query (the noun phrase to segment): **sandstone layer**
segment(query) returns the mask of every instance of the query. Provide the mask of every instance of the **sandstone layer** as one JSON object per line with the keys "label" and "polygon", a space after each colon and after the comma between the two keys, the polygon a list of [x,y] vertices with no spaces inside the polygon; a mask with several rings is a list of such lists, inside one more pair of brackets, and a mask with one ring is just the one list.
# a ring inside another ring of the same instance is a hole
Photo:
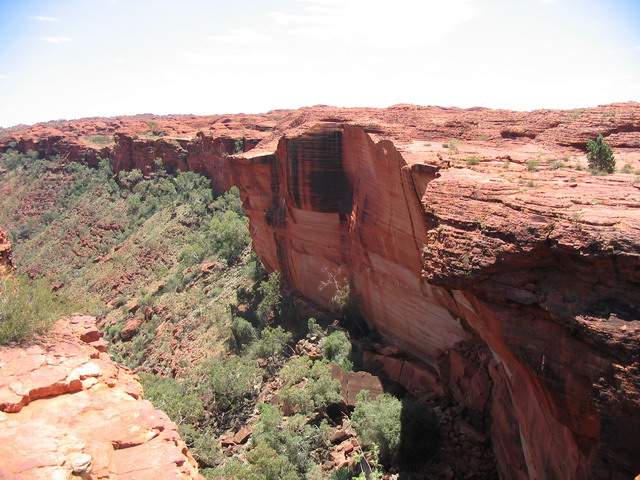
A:
{"label": "sandstone layer", "polygon": [[[343,109],[320,107],[250,116],[172,117],[153,119],[167,135],[159,138],[134,132],[146,123],[140,118],[103,121],[102,133],[116,134],[113,145],[99,149],[86,143],[82,135],[95,135],[97,122],[83,121],[37,126],[4,135],[4,145],[96,162],[98,154],[112,161],[116,169],[151,169],[157,157],[170,169],[193,169],[209,176],[218,191],[235,185],[240,189],[256,250],[269,270],[279,270],[287,283],[317,304],[338,311],[334,293],[349,293],[349,307],[392,344],[411,356],[370,354],[368,361],[413,389],[450,395],[468,410],[474,428],[490,435],[501,479],[626,479],[640,473],[640,448],[635,440],[640,427],[640,306],[640,189],[633,171],[640,171],[640,105],[632,103],[569,111],[516,112],[400,105],[386,109]],[[600,178],[584,171],[586,141],[602,133],[627,171]],[[67,134],[75,125],[81,134]]]}
{"label": "sandstone layer", "polygon": [[142,387],[130,371],[114,363],[105,351],[106,344],[97,328],[93,317],[79,316],[59,322],[50,335],[27,346],[0,347],[0,479],[42,480],[79,478],[120,480],[201,479],[196,464],[179,435],[175,424],[143,398]]}

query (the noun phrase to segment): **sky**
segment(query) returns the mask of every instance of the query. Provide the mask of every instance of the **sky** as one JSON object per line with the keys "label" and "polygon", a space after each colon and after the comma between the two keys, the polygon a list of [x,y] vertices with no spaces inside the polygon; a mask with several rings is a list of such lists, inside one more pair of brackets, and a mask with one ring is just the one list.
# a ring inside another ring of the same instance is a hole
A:
{"label": "sky", "polygon": [[0,125],[4,127],[50,120],[145,113],[186,114],[258,113],[276,109],[316,105],[384,107],[400,103],[443,106],[504,108],[527,111],[544,108],[581,108],[622,101],[640,101],[640,0],[185,0],[0,0]]}

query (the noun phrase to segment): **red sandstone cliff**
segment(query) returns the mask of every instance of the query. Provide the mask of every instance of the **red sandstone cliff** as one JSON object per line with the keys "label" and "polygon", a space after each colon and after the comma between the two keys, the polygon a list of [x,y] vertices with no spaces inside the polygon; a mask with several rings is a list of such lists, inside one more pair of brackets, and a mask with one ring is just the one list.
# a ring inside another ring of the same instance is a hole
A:
{"label": "red sandstone cliff", "polygon": [[[320,107],[252,116],[157,119],[161,129],[182,134],[166,138],[134,138],[134,120],[119,119],[115,145],[100,152],[112,160],[117,169],[148,168],[157,156],[171,169],[193,169],[209,175],[218,190],[236,184],[241,191],[256,250],[268,268],[280,270],[285,280],[310,299],[330,309],[333,290],[318,288],[332,274],[340,286],[349,285],[353,307],[388,340],[424,362],[423,368],[392,358],[369,358],[412,387],[448,393],[468,408],[475,427],[490,433],[501,478],[627,479],[640,472],[640,449],[635,439],[640,428],[639,313],[640,281],[640,198],[634,175],[620,173],[601,178],[573,168],[586,165],[583,148],[587,140],[601,133],[614,148],[619,165],[640,169],[640,105],[619,104],[578,111],[539,111],[530,113],[403,106],[381,109],[340,109]],[[99,152],[62,131],[58,138],[41,125],[5,137],[21,149],[89,158]],[[454,149],[441,146],[452,137],[464,142]],[[243,139],[245,154],[235,155],[237,139]],[[85,134],[95,134],[91,122],[84,122]]]}
{"label": "red sandstone cliff", "polygon": [[142,388],[130,371],[114,363],[105,351],[105,343],[92,317],[75,317],[59,322],[52,333],[28,347],[0,347],[0,478],[32,480],[42,479],[73,478],[149,480],[170,479],[201,479],[195,463],[178,433],[176,425],[163,413],[142,398]]}

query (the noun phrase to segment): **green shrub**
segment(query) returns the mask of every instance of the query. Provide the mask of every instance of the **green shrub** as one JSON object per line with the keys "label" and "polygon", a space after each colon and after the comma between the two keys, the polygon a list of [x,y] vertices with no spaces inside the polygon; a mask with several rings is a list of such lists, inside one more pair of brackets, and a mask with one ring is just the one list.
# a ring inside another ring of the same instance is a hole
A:
{"label": "green shrub", "polygon": [[622,169],[622,173],[631,174],[635,173],[634,172],[634,169],[632,164],[630,163],[626,163],[624,167]]}
{"label": "green shrub", "polygon": [[314,412],[322,412],[330,405],[341,401],[339,382],[332,378],[328,365],[320,361],[313,362],[308,356],[302,356],[289,361],[282,370],[280,375],[284,383],[279,395],[282,400],[301,413],[310,414]]}
{"label": "green shrub", "polygon": [[200,364],[194,375],[196,376],[195,382],[199,384],[202,390],[206,393],[213,394],[213,400],[219,409],[226,410],[233,407],[240,399],[250,397],[255,393],[254,388],[262,374],[262,370],[258,368],[254,359],[246,357],[235,357],[227,359],[221,359],[217,357],[211,357]]}
{"label": "green shrub", "polygon": [[264,297],[257,308],[257,316],[260,321],[264,323],[279,315],[283,298],[282,298],[280,278],[280,273],[276,271],[270,273],[267,280],[261,282],[258,288],[259,293]]}
{"label": "green shrub", "polygon": [[466,164],[470,166],[478,165],[482,159],[482,157],[476,156],[470,156],[466,158]]}
{"label": "green shrub", "polygon": [[205,412],[203,404],[186,384],[180,382],[173,378],[165,378],[157,375],[140,372],[139,377],[144,390],[145,397],[152,402],[155,407],[165,412],[177,425],[181,425],[185,423],[195,423],[203,417]]}
{"label": "green shrub", "polygon": [[540,161],[534,160],[528,160],[526,163],[527,170],[533,172],[537,171],[538,170],[539,162]]}
{"label": "green shrub", "polygon": [[100,135],[91,135],[86,137],[85,137],[88,142],[99,146],[106,146],[114,143],[114,140],[112,136]]}
{"label": "green shrub", "polygon": [[386,464],[394,464],[398,458],[401,439],[401,418],[402,404],[400,400],[389,394],[385,393],[373,399],[369,399],[367,390],[363,390],[357,396],[354,410],[351,418],[354,426],[365,447],[376,445],[379,449],[382,462]]}
{"label": "green shrub", "polygon": [[448,148],[454,152],[458,152],[459,147],[462,143],[463,142],[457,139],[453,138],[443,145],[443,147]]}
{"label": "green shrub", "polygon": [[157,375],[141,372],[139,376],[144,389],[145,397],[152,402],[155,407],[165,412],[178,426],[181,435],[189,447],[190,451],[201,464],[210,465],[216,464],[220,460],[214,433],[210,428],[202,426],[206,415],[204,405],[188,383],[184,383],[172,378],[167,378]]}
{"label": "green shrub", "polygon": [[320,326],[315,318],[312,317],[308,319],[307,325],[307,329],[308,335],[322,337],[324,333],[323,329]]}
{"label": "green shrub", "polygon": [[244,319],[235,317],[232,321],[231,331],[238,351],[242,351],[245,347],[258,339],[259,335],[257,329],[251,325],[251,323]]}
{"label": "green shrub", "polygon": [[330,479],[331,480],[350,480],[353,478],[353,474],[349,468],[347,467],[343,467],[338,470],[332,472]]}
{"label": "green shrub", "polygon": [[563,168],[567,167],[566,166],[564,162],[556,160],[551,160],[549,163],[549,169],[551,170],[555,170]]}
{"label": "green shrub", "polygon": [[587,144],[588,155],[587,156],[589,167],[594,170],[610,173],[614,173],[616,162],[611,147],[604,141],[602,135],[598,135],[595,141],[591,139]]}
{"label": "green shrub", "polygon": [[238,215],[236,212],[230,210],[221,212],[212,218],[208,226],[209,235],[208,239],[214,251],[230,265],[236,262],[250,243],[250,238],[247,226],[247,221],[246,217]]}
{"label": "green shrub", "polygon": [[350,340],[344,332],[338,330],[325,337],[322,343],[324,358],[328,361],[340,365],[345,370],[353,370],[353,364],[350,359],[352,347]]}
{"label": "green shrub", "polygon": [[292,342],[292,334],[279,326],[274,328],[267,326],[261,331],[260,339],[254,342],[251,346],[251,351],[256,357],[266,359],[277,359],[282,356],[288,343]]}
{"label": "green shrub", "polygon": [[[257,448],[261,445],[265,446],[286,458],[289,466],[281,465],[282,471],[287,473],[292,472],[297,473],[297,479],[308,478],[315,471],[315,464],[311,454],[313,450],[325,444],[326,432],[328,428],[327,424],[323,423],[319,426],[308,425],[304,416],[296,415],[289,417],[285,423],[281,413],[277,406],[269,404],[260,404],[260,418],[253,432],[253,441]],[[254,466],[256,461],[248,458]]]}
{"label": "green shrub", "polygon": [[69,313],[71,306],[65,299],[53,293],[50,286],[44,279],[32,280],[25,277],[19,277],[15,282],[11,280],[0,281],[0,346],[15,341],[26,339],[35,334],[43,333],[52,326],[55,321],[64,315]]}
{"label": "green shrub", "polygon": [[381,460],[387,464],[395,464],[400,461],[407,468],[418,467],[424,464],[426,458],[437,451],[440,444],[440,434],[437,419],[431,408],[407,398],[402,401],[386,393],[381,395],[374,399],[369,399],[367,391],[362,391],[356,398],[356,404],[351,419],[365,447],[371,448],[376,445],[379,450]]}

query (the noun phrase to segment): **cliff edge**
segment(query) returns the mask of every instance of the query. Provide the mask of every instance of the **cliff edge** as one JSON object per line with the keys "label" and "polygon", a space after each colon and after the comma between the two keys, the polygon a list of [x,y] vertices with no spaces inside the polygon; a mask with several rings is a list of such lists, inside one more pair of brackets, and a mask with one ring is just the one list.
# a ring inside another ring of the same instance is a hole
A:
{"label": "cliff edge", "polygon": [[80,478],[91,479],[148,480],[169,479],[201,479],[195,462],[177,431],[177,426],[162,412],[143,399],[142,387],[129,370],[114,363],[105,351],[106,345],[93,317],[77,316],[59,321],[53,331],[25,347],[16,346],[0,347],[0,459],[0,477],[6,479],[42,480]]}
{"label": "cliff edge", "polygon": [[[406,362],[401,356],[369,354],[366,359],[413,389],[449,395],[463,406],[476,429],[489,434],[501,479],[629,479],[640,473],[640,447],[635,439],[640,428],[640,207],[640,104],[626,103],[573,111],[543,110],[528,113],[481,109],[463,109],[399,105],[385,109],[342,109],[324,106],[270,112],[263,115],[94,119],[34,126],[3,136],[2,147],[96,163],[99,156],[111,160],[116,171],[138,168],[147,173],[160,162],[169,170],[194,170],[207,175],[219,192],[233,185],[239,187],[255,248],[268,270],[280,270],[283,280],[318,305],[337,311],[334,294],[345,294],[349,308],[391,343],[412,356],[416,363]],[[586,142],[601,133],[617,155],[619,171],[605,177],[587,171]]]}

